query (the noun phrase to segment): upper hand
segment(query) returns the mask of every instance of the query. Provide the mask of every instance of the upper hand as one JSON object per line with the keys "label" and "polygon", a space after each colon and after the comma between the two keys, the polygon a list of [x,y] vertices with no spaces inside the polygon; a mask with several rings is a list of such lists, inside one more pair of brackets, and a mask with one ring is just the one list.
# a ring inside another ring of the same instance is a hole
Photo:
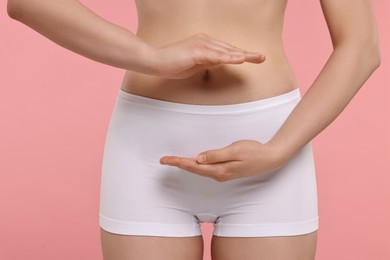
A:
{"label": "upper hand", "polygon": [[197,72],[205,68],[221,64],[240,64],[246,62],[257,63],[261,63],[265,60],[265,56],[257,52],[249,52],[222,41],[213,38],[203,33],[199,33],[168,45],[161,48],[151,48],[151,61],[154,75],[159,76],[164,78],[177,79],[187,78],[193,75]]}
{"label": "upper hand", "polygon": [[[174,156],[164,156],[160,158],[160,163],[172,166],[175,166],[196,174],[214,179],[220,182],[247,176],[252,176],[270,172],[279,168],[282,164],[274,147],[268,144],[263,144],[255,140],[239,140],[223,148],[219,149],[205,151],[199,154],[197,158],[190,158]],[[205,155],[205,162],[199,162],[201,155]]]}

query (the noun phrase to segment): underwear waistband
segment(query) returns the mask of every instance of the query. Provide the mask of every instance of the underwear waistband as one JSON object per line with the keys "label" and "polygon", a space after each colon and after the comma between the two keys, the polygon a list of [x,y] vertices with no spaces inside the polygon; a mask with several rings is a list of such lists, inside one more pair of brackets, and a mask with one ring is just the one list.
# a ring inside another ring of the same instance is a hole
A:
{"label": "underwear waistband", "polygon": [[118,94],[118,98],[127,102],[160,110],[166,110],[184,113],[203,114],[231,114],[244,113],[261,110],[265,110],[300,99],[301,97],[300,89],[298,88],[283,94],[263,99],[235,104],[213,105],[205,105],[180,103],[156,99],[127,92],[120,88]]}

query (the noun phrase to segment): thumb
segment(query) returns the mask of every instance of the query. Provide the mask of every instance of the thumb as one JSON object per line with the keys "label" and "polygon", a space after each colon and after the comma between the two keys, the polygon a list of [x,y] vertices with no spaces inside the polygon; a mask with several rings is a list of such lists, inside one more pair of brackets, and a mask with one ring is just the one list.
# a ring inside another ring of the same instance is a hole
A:
{"label": "thumb", "polygon": [[211,150],[200,153],[197,157],[197,162],[205,164],[206,163],[215,163],[219,162],[228,161],[232,159],[232,152],[229,146],[221,149],[219,149]]}

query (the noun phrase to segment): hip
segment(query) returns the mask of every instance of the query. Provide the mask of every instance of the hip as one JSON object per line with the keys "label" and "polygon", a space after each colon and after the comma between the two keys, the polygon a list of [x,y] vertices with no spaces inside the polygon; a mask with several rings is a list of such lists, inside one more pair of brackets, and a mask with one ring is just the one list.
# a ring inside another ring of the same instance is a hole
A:
{"label": "hip", "polygon": [[188,157],[195,157],[202,151],[221,148],[230,144],[235,141],[247,139],[254,140],[264,143],[268,142],[278,130],[301,99],[300,88],[296,88],[291,91],[274,97],[234,104],[222,105],[198,105],[172,102],[141,96],[125,92],[120,88],[110,121],[106,137],[105,152],[105,159],[111,162],[124,160],[128,162],[131,160],[142,161],[150,165],[161,167],[159,163],[160,158],[165,155],[174,155]]}
{"label": "hip", "polygon": [[203,151],[225,147],[235,141],[246,139],[256,140],[266,144],[278,130],[301,99],[299,87],[291,91],[274,97],[248,102],[226,105],[198,105],[170,102],[131,94],[120,89],[108,128],[104,151],[102,173],[102,188],[105,192],[120,193],[126,193],[129,189],[129,184],[138,187],[148,187],[148,196],[161,197],[160,190],[177,195],[187,196],[199,202],[199,207],[205,207],[204,200],[210,201],[206,206],[212,208],[217,205],[219,200],[227,194],[232,194],[242,193],[244,188],[246,195],[256,193],[258,198],[264,198],[268,197],[279,201],[298,196],[306,199],[316,192],[314,159],[310,142],[281,168],[274,172],[245,177],[220,183],[212,179],[187,172],[178,168],[167,167],[159,164],[160,158],[165,155],[174,155],[193,158]]}

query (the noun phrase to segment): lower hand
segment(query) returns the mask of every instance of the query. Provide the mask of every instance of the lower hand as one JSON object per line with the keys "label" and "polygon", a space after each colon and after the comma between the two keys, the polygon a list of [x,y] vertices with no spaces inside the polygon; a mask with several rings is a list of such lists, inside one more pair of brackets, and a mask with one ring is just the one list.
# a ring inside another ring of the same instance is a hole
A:
{"label": "lower hand", "polygon": [[153,70],[152,75],[172,79],[181,79],[190,77],[200,70],[213,66],[221,64],[240,64],[245,62],[258,63],[264,62],[265,56],[258,52],[252,52],[241,49],[223,41],[215,39],[203,33],[200,33],[160,48],[150,48],[150,60]]}
{"label": "lower hand", "polygon": [[[190,158],[174,156],[164,156],[160,158],[160,163],[166,165],[175,166],[196,174],[214,179],[221,182],[247,176],[252,176],[267,173],[277,169],[283,164],[280,161],[275,148],[268,144],[264,144],[255,140],[240,140],[220,149],[210,150],[200,153],[197,158]],[[200,161],[201,155],[205,155],[205,162]]]}

